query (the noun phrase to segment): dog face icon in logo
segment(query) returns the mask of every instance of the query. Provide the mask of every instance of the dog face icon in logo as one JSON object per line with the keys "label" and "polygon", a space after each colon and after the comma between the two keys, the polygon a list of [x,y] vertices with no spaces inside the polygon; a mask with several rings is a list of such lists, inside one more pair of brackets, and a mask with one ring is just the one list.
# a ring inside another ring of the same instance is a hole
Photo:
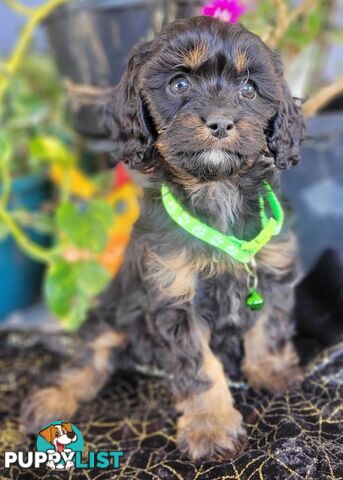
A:
{"label": "dog face icon in logo", "polygon": [[70,423],[62,422],[55,422],[44,427],[39,433],[37,440],[37,451],[44,451],[49,455],[47,465],[52,470],[58,469],[61,470],[69,470],[75,466],[73,459],[76,451],[82,451],[83,447],[83,441],[81,433],[75,426]]}

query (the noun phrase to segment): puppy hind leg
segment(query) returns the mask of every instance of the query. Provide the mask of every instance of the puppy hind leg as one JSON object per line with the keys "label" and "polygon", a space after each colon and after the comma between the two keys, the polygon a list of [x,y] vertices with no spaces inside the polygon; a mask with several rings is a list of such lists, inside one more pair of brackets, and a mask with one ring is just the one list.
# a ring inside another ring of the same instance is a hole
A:
{"label": "puppy hind leg", "polygon": [[56,375],[51,386],[33,392],[23,403],[21,409],[21,422],[26,431],[35,433],[44,425],[50,422],[58,420],[69,420],[77,411],[81,403],[92,400],[102,388],[115,368],[116,359],[121,349],[127,345],[127,338],[125,334],[108,329],[86,345],[84,350],[79,357],[72,361],[72,364],[63,368]]}
{"label": "puppy hind leg", "polygon": [[242,369],[251,387],[256,391],[263,389],[273,392],[282,392],[290,388],[298,386],[303,381],[303,375],[299,363],[299,358],[292,342],[292,329],[287,327],[290,321],[285,312],[277,311],[275,308],[273,314],[261,313],[254,326],[245,334],[244,341],[244,346],[245,354],[242,365]]}

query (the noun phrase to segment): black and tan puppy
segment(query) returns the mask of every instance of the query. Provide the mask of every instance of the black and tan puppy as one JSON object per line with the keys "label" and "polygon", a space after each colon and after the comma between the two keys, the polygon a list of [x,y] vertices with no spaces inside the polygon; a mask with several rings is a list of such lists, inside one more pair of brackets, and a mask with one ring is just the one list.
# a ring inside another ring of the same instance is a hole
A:
{"label": "black and tan puppy", "polygon": [[304,130],[302,115],[285,82],[280,57],[241,25],[232,25],[213,18],[201,17],[176,22],[163,30],[154,41],[137,45],[131,53],[127,70],[120,84],[114,91],[113,102],[107,110],[107,125],[116,144],[114,155],[145,175],[146,185],[141,216],[136,225],[122,270],[90,316],[83,330],[86,336],[84,353],[73,364],[59,373],[53,385],[35,393],[24,403],[23,418],[27,427],[37,429],[50,420],[71,418],[82,402],[92,400],[114,370],[138,364],[154,365],[165,370],[171,378],[171,386],[180,413],[177,437],[179,447],[194,459],[216,455],[233,455],[242,448],[245,435],[241,415],[235,407],[228,385],[228,377],[242,353],[242,370],[253,388],[280,391],[299,383],[301,379],[297,356],[292,345],[293,328],[291,319],[295,265],[295,241],[287,226],[256,257],[258,277],[267,303],[261,312],[251,312],[245,305],[247,275],[244,267],[227,255],[190,236],[173,222],[162,206],[160,188],[165,181],[189,212],[221,232],[245,239],[253,238],[261,230],[258,199],[263,189],[263,180],[267,180],[278,194],[279,172],[296,163]]}

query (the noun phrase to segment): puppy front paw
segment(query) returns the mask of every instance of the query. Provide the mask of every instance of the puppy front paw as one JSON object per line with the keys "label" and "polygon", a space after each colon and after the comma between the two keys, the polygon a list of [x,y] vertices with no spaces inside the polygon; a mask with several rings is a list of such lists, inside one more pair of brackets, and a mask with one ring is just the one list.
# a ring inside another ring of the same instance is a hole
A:
{"label": "puppy front paw", "polygon": [[34,392],[22,403],[20,416],[22,426],[27,433],[37,433],[42,427],[50,422],[61,420],[67,420],[71,418],[78,408],[78,403],[73,395],[69,395],[63,390],[57,386],[52,386]]}
{"label": "puppy front paw", "polygon": [[210,459],[215,457],[228,458],[234,457],[242,451],[246,443],[246,433],[242,425],[242,415],[235,409],[231,406],[228,410],[221,412],[197,413],[190,415],[183,414],[178,421],[177,443],[180,450],[188,455],[195,461],[203,459]]}

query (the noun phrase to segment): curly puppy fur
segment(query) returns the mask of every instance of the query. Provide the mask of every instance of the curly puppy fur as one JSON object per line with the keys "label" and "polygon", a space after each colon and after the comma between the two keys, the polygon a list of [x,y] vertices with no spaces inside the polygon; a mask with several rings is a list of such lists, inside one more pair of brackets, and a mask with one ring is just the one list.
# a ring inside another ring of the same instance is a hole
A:
{"label": "curly puppy fur", "polygon": [[261,313],[251,312],[245,307],[246,275],[244,268],[226,255],[188,235],[169,218],[161,204],[160,185],[165,181],[189,211],[221,232],[248,239],[256,235],[260,228],[258,201],[264,178],[279,192],[279,171],[297,163],[304,127],[300,105],[291,95],[283,77],[283,70],[279,55],[239,24],[232,25],[213,18],[199,17],[176,22],[164,29],[153,41],[140,43],[131,52],[126,73],[113,93],[113,100],[106,110],[106,123],[115,147],[113,155],[116,161],[123,160],[147,178],[141,216],[135,227],[121,272],[101,299],[81,332],[85,335],[85,352],[70,366],[63,369],[49,387],[32,394],[23,407],[23,420],[29,429],[38,429],[51,419],[72,417],[81,402],[94,398],[114,369],[140,364],[154,365],[168,372],[180,415],[177,436],[179,448],[196,460],[205,457],[234,455],[244,446],[245,436],[241,415],[235,407],[228,385],[228,376],[235,377],[240,360],[247,379],[255,389],[268,388],[276,392],[301,382],[297,356],[292,345],[293,286],[296,270],[296,243],[287,224],[281,235],[266,246],[256,258],[261,289],[266,299],[266,306]]}

